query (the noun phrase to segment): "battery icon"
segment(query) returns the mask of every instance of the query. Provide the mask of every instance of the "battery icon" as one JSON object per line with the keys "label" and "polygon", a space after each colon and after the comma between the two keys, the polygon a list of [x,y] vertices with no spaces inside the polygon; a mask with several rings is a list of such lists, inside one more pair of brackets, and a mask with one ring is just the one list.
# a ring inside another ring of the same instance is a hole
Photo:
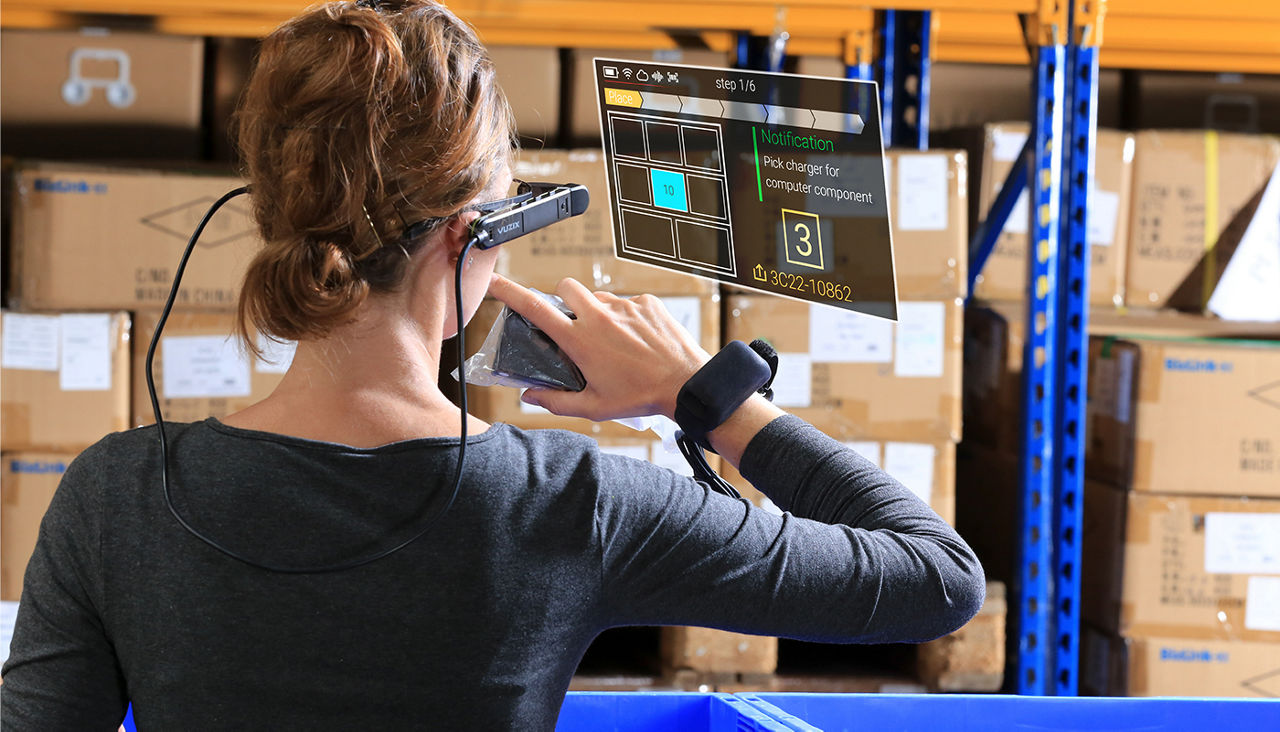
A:
{"label": "battery icon", "polygon": [[604,78],[612,78],[614,79],[618,78],[618,71],[617,67],[605,66],[603,68]]}

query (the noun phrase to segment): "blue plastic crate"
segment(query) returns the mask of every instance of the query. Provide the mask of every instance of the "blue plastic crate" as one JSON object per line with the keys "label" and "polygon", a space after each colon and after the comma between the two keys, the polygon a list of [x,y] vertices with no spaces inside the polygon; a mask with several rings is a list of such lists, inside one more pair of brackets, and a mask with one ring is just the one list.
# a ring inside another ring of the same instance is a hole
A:
{"label": "blue plastic crate", "polygon": [[1218,730],[1280,730],[1280,700],[1246,699],[1047,697],[998,695],[825,694],[767,693],[740,696],[765,710],[765,704],[801,719],[808,727],[791,727],[798,730],[820,729],[829,732],[870,729],[878,732],[913,731],[984,732],[1009,729],[1063,732],[1071,730],[1130,732],[1153,732],[1161,730],[1192,730],[1199,732]]}
{"label": "blue plastic crate", "polygon": [[[571,692],[566,695],[557,726],[557,732],[653,732],[659,730],[679,730],[717,732],[792,732],[797,728],[788,726],[741,698],[726,694],[643,692]],[[131,706],[124,722],[127,731],[135,732]]]}

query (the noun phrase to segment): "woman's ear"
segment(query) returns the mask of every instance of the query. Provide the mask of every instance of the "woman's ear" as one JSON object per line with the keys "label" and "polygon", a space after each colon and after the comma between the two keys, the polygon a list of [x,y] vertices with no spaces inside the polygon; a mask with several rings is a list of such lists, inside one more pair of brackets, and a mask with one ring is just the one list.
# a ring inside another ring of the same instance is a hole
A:
{"label": "woman's ear", "polygon": [[444,243],[451,263],[455,264],[463,248],[471,235],[470,226],[472,222],[479,218],[480,213],[475,211],[465,211],[449,219],[443,232]]}

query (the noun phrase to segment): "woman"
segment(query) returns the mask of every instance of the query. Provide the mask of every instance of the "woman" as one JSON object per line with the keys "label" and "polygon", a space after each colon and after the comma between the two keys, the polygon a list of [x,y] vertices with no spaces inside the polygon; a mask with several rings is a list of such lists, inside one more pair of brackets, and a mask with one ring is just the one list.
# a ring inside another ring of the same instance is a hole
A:
{"label": "woman", "polygon": [[[525,431],[467,416],[467,460],[460,491],[450,506],[462,414],[436,388],[441,342],[456,333],[452,276],[477,207],[507,195],[513,151],[511,117],[486,54],[466,25],[431,0],[388,3],[333,3],[305,12],[267,37],[242,107],[239,136],[264,247],[249,267],[240,298],[241,329],[300,341],[292,367],[270,398],[225,419],[169,427],[174,508],[194,526],[250,562],[233,559],[183,530],[163,502],[154,427],[111,435],[81,455],[69,469],[45,519],[29,568],[2,694],[6,730],[115,728],[130,700],[142,729],[485,728],[551,729],[577,661],[600,630],[623,625],[691,624],[833,642],[923,641],[958,628],[983,600],[983,573],[963,540],[910,492],[857,454],[755,395],[708,435],[717,451],[788,514],[772,515],[656,466],[601,452],[589,437],[558,430]],[[578,317],[571,321],[523,287],[492,274],[496,249],[470,255],[462,288],[468,319],[487,290],[549,333],[579,366],[590,385],[581,393],[530,391],[525,398],[555,412],[598,419],[674,412],[677,392],[710,358],[651,296],[624,300],[565,279],[557,291]],[[395,547],[427,527],[424,535],[382,559],[343,571],[273,572],[262,567],[331,567]]]}

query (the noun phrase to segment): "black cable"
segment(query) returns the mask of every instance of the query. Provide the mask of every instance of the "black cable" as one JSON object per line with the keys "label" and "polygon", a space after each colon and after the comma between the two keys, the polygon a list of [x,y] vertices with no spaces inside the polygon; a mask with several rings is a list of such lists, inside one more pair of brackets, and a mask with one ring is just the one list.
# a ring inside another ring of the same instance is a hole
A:
{"label": "black cable", "polygon": [[240,187],[226,194],[216,201],[205,214],[193,233],[181,258],[168,296],[147,351],[145,370],[148,389],[159,437],[163,493],[168,510],[184,529],[204,543],[225,555],[255,568],[282,574],[317,574],[349,570],[377,561],[403,549],[423,536],[434,526],[435,522],[450,510],[459,492],[464,467],[467,436],[467,408],[465,370],[464,311],[462,300],[462,272],[468,253],[477,240],[474,236],[466,242],[458,259],[455,271],[455,297],[460,391],[461,435],[453,489],[447,503],[439,513],[430,518],[419,532],[399,544],[369,556],[337,564],[308,567],[273,566],[247,558],[199,531],[180,515],[172,501],[168,469],[167,438],[154,382],[153,367],[154,356],[164,327],[175,303],[181,280],[196,243],[212,216],[230,199],[249,192],[249,187]]}

